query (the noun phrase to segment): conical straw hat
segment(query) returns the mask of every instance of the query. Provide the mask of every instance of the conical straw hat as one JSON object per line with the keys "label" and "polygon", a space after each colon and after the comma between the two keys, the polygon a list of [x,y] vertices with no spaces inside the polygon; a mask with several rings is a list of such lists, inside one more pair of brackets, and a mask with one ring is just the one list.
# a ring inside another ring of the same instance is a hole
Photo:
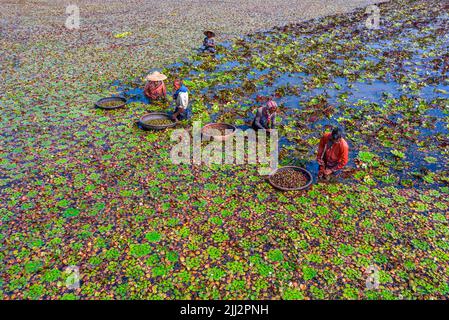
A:
{"label": "conical straw hat", "polygon": [[156,71],[148,75],[146,78],[147,81],[162,81],[168,79],[166,78],[168,77],[161,73]]}
{"label": "conical straw hat", "polygon": [[217,35],[212,31],[208,30],[203,33],[205,34],[203,35],[208,36],[210,33],[212,37],[215,37]]}

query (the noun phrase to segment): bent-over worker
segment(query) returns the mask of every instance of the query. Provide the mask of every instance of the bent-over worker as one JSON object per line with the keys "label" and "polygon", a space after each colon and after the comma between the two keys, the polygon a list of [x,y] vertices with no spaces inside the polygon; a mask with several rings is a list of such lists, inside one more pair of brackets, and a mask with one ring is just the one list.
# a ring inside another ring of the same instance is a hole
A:
{"label": "bent-over worker", "polygon": [[342,130],[336,126],[331,133],[325,133],[321,139],[319,145],[317,157],[317,160],[320,167],[318,175],[320,179],[322,177],[327,177],[338,172],[340,170],[344,168],[348,162],[348,158],[349,150],[348,144],[342,136]]}
{"label": "bent-over worker", "polygon": [[278,107],[277,103],[273,100],[269,100],[266,106],[261,107],[257,109],[252,125],[254,130],[265,130],[269,131],[275,128],[276,123],[276,114]]}
{"label": "bent-over worker", "polygon": [[166,87],[164,82],[167,78],[166,76],[161,73],[157,72],[154,72],[146,77],[147,83],[144,89],[144,93],[146,97],[152,100],[165,99],[166,99],[167,92]]}

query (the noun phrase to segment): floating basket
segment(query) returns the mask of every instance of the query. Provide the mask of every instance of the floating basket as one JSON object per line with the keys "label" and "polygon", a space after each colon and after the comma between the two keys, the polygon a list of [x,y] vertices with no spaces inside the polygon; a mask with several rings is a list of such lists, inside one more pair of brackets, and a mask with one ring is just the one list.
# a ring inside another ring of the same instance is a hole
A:
{"label": "floating basket", "polygon": [[[109,97],[101,99],[95,103],[95,107],[108,110],[122,108],[126,106],[127,101],[125,98],[121,97]],[[108,103],[113,103],[111,102],[115,102],[114,105],[108,105]]]}
{"label": "floating basket", "polygon": [[[140,127],[146,130],[162,130],[176,126],[177,123],[173,120],[171,118],[168,114],[164,113],[149,113],[140,118],[139,123]],[[165,125],[159,125],[151,124],[150,122],[156,120],[168,120],[171,122]]]}
{"label": "floating basket", "polygon": [[[305,169],[300,167],[292,166],[284,166],[286,167],[279,168],[273,172],[272,172],[268,178],[269,183],[275,188],[284,191],[294,191],[303,190],[309,188],[310,186],[313,182],[313,178],[311,173]],[[279,185],[274,182],[272,178],[276,173],[279,173],[287,169],[293,169],[302,173],[307,180],[307,183],[303,186],[298,187],[294,188],[289,188]]]}
{"label": "floating basket", "polygon": [[[223,141],[227,140],[233,136],[235,136],[234,135],[236,131],[236,127],[232,125],[228,124],[220,123],[211,123],[204,126],[201,130],[202,135],[204,139],[208,141],[212,140],[219,141]],[[219,131],[232,131],[228,133],[223,135],[216,135],[216,133],[211,133],[212,130]]]}

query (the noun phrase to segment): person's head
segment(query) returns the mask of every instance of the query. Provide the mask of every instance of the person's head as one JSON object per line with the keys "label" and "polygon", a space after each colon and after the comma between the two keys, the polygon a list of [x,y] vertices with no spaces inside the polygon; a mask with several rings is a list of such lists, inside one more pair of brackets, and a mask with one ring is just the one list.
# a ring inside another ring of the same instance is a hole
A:
{"label": "person's head", "polygon": [[270,100],[269,102],[268,100],[267,107],[270,113],[273,113],[277,111],[278,107],[277,103],[273,100]]}
{"label": "person's head", "polygon": [[207,38],[211,38],[215,37],[215,33],[211,31],[205,31],[204,34],[205,34]]}
{"label": "person's head", "polygon": [[174,85],[173,83],[175,90],[176,90],[180,89],[183,83],[181,79],[175,79],[174,81]]}
{"label": "person's head", "polygon": [[342,130],[338,127],[334,127],[336,128],[333,128],[331,136],[332,141],[335,141],[333,142],[340,140],[342,138],[343,134]]}

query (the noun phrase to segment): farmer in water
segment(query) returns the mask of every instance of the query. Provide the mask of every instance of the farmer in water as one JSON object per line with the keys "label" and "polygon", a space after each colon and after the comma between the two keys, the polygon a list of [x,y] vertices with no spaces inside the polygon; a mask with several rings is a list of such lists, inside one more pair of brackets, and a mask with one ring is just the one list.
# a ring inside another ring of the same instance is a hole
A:
{"label": "farmer in water", "polygon": [[203,42],[203,52],[215,53],[216,51],[215,37],[215,33],[211,31],[205,31],[204,34],[206,36]]}
{"label": "farmer in water", "polygon": [[147,83],[144,90],[144,93],[146,97],[152,100],[165,99],[167,94],[166,87],[164,82],[167,78],[166,76],[158,72],[152,72],[154,73],[150,74],[146,77]]}
{"label": "farmer in water", "polygon": [[182,80],[178,79],[177,78],[174,82],[174,89],[176,90],[173,95],[173,98],[176,103],[175,111],[174,112],[172,116],[172,119],[176,121],[184,120],[188,118],[189,114],[188,105],[189,99],[189,95],[187,87],[183,84]]}
{"label": "farmer in water", "polygon": [[269,131],[275,128],[275,122],[276,114],[278,107],[277,103],[273,100],[269,100],[266,106],[261,107],[257,109],[255,117],[253,121],[252,126],[254,130],[265,130]]}
{"label": "farmer in water", "polygon": [[348,154],[349,150],[348,145],[344,138],[342,136],[342,132],[340,128],[336,127],[332,131],[331,133],[325,133],[320,141],[318,150],[317,159],[319,165],[319,169],[318,178],[327,178],[336,173],[344,167],[345,167],[348,162]]}

